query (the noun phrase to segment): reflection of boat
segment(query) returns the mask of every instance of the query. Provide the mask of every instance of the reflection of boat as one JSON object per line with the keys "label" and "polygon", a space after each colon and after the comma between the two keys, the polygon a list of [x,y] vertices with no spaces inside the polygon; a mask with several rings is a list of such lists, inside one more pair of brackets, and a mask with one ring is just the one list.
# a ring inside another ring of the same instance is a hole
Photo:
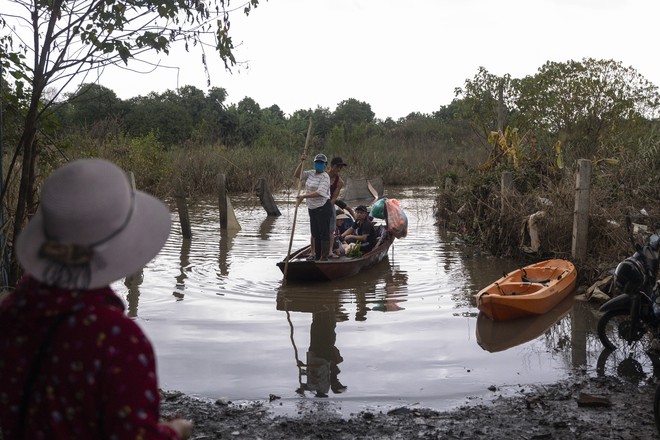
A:
{"label": "reflection of boat", "polygon": [[507,274],[480,291],[476,295],[477,307],[490,318],[497,321],[514,319],[526,316],[538,315],[548,312],[570,293],[575,289],[577,275],[574,265],[568,260],[552,259],[530,265]]}
{"label": "reflection of boat", "polygon": [[[333,280],[354,275],[358,273],[362,270],[375,264],[384,259],[394,238],[391,234],[387,233],[380,245],[359,257],[342,257],[325,261],[310,261],[306,260],[311,246],[307,246],[292,253],[289,259],[286,277],[287,280],[301,281],[326,281]],[[276,264],[284,273],[286,259]]]}
{"label": "reflection of boat", "polygon": [[556,323],[569,313],[574,303],[574,297],[571,296],[564,299],[555,307],[546,313],[536,316],[525,317],[520,319],[508,321],[498,322],[489,319],[484,313],[480,313],[477,318],[476,331],[476,339],[478,344],[485,350],[491,352],[498,352],[524,343],[530,341],[543,334]]}

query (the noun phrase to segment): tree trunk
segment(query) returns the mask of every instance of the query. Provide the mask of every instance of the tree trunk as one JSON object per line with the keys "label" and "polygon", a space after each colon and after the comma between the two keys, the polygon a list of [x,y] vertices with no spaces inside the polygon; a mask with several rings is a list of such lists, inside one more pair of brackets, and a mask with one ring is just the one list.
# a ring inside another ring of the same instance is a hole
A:
{"label": "tree trunk", "polygon": [[[26,219],[27,205],[34,184],[33,179],[35,162],[33,158],[34,154],[34,141],[36,134],[36,115],[37,111],[36,106],[34,110],[31,108],[26,119],[25,127],[19,143],[19,149],[23,154],[19,191],[15,210],[14,227],[11,242],[15,245],[16,239],[21,231]],[[15,257],[15,253],[12,253],[10,265],[9,285],[13,287],[20,278],[22,271]]]}

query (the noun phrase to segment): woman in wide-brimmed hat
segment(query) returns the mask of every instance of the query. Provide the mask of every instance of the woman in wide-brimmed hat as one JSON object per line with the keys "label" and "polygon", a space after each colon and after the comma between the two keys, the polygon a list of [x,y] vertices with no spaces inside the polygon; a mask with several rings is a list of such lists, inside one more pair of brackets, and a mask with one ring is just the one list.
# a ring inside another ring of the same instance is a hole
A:
{"label": "woman in wide-brimmed hat", "polygon": [[110,283],[137,272],[157,254],[167,239],[170,228],[170,212],[162,202],[142,192],[133,190],[124,172],[112,163],[99,159],[85,159],[72,162],[56,170],[43,184],[39,209],[17,239],[15,248],[16,256],[26,273],[14,292],[0,302],[0,400],[4,409],[0,413],[0,431],[5,439],[90,439],[94,438],[121,439],[176,439],[190,437],[192,423],[186,420],[159,421],[159,396],[153,348],[139,326],[124,314],[124,303],[109,287]]}

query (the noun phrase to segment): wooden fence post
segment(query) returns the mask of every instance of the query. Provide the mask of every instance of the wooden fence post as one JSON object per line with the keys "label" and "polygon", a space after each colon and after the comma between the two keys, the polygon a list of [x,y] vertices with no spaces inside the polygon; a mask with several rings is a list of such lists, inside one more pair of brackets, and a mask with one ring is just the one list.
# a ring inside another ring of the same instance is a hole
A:
{"label": "wooden fence post", "polygon": [[281,214],[280,210],[279,210],[271,193],[265,178],[261,178],[258,183],[257,190],[257,194],[263,207],[266,211],[268,216],[280,216]]}
{"label": "wooden fence post", "polygon": [[179,215],[182,235],[184,239],[192,239],[192,234],[190,222],[188,209],[186,199],[184,195],[180,193],[175,197],[176,201],[177,208]]}
{"label": "wooden fence post", "polygon": [[221,229],[226,230],[227,228],[227,215],[226,188],[226,178],[224,174],[218,174],[217,179],[218,202],[220,227]]}
{"label": "wooden fence post", "polygon": [[237,231],[241,229],[241,227],[237,219],[232,206],[231,201],[226,192],[226,179],[224,174],[218,174],[217,179],[218,201],[220,226],[221,230],[233,230]]}
{"label": "wooden fence post", "polygon": [[578,164],[576,178],[576,187],[574,217],[573,231],[572,236],[572,256],[575,260],[582,261],[585,259],[587,254],[589,217],[590,187],[591,173],[591,161],[586,159],[579,159]]}

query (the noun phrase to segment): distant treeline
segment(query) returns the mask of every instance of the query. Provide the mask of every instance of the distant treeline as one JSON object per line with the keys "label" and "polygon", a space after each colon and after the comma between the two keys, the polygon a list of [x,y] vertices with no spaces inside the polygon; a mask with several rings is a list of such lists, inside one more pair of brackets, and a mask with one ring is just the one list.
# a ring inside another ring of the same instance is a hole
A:
{"label": "distant treeline", "polygon": [[[632,68],[611,60],[584,59],[580,61],[546,62],[535,75],[522,78],[493,75],[483,68],[456,90],[455,100],[430,114],[412,113],[396,121],[376,119],[370,105],[355,99],[343,100],[333,112],[326,108],[302,109],[286,116],[276,104],[264,109],[249,96],[236,104],[226,104],[227,91],[217,87],[206,92],[190,86],[121,101],[112,90],[96,84],[85,84],[74,94],[42,102],[36,122],[27,120],[31,93],[20,87],[2,87],[4,161],[5,173],[3,196],[10,224],[22,197],[30,214],[37,209],[39,182],[64,161],[91,156],[108,158],[135,174],[137,187],[164,198],[181,193],[191,196],[214,194],[218,173],[225,174],[229,191],[253,191],[259,179],[265,178],[272,191],[294,187],[293,171],[303,150],[308,123],[313,120],[313,134],[309,154],[340,155],[350,165],[342,172],[348,176],[382,176],[386,188],[395,185],[436,185],[441,189],[436,209],[438,221],[460,232],[467,241],[477,243],[497,254],[515,255],[521,248],[521,228],[529,215],[540,209],[548,211],[543,230],[542,255],[565,257],[570,254],[575,178],[572,171],[577,159],[590,159],[593,165],[590,222],[590,252],[595,260],[581,267],[581,273],[596,273],[602,259],[617,261],[631,249],[622,229],[616,227],[631,213],[639,216],[642,208],[651,227],[660,216],[660,132],[659,128],[660,98],[657,87]],[[500,177],[504,170],[512,173],[516,197],[508,198],[507,217],[503,216]],[[22,157],[20,145],[30,142],[30,157]],[[26,128],[37,125],[34,139]]]}
{"label": "distant treeline", "polygon": [[[192,86],[121,100],[114,91],[98,84],[86,84],[44,110],[40,125],[38,169],[44,176],[61,161],[83,156],[104,156],[135,172],[140,186],[162,196],[183,189],[196,193],[211,192],[216,172],[227,173],[231,190],[252,190],[255,180],[264,176],[275,189],[287,186],[304,144],[309,120],[313,120],[313,137],[310,152],[342,156],[350,165],[346,172],[351,175],[382,176],[386,185],[439,183],[473,173],[510,169],[527,176],[552,174],[582,157],[612,164],[624,158],[627,164],[616,169],[621,176],[657,168],[660,143],[656,125],[660,107],[658,89],[633,69],[611,60],[588,60],[547,63],[534,75],[519,79],[493,75],[482,68],[457,91],[455,100],[430,114],[412,113],[398,120],[376,118],[369,103],[350,98],[339,103],[333,112],[327,108],[301,109],[288,116],[276,105],[264,108],[248,96],[236,104],[226,104],[227,90],[215,87],[205,92]],[[26,104],[16,97],[27,95],[3,88],[6,146],[16,145],[21,132],[21,118]]]}

